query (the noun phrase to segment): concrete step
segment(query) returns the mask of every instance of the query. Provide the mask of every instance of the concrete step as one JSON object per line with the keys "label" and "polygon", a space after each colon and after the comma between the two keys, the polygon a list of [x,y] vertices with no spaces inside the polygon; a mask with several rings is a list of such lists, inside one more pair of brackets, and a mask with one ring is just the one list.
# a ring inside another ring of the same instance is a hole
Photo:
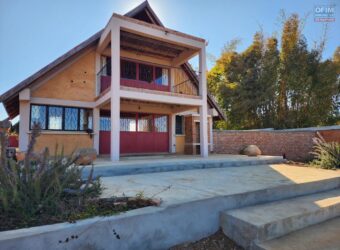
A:
{"label": "concrete step", "polygon": [[253,248],[254,244],[262,242],[279,237],[314,224],[322,222],[335,217],[340,216],[340,188],[334,190],[302,196],[295,198],[278,201],[232,210],[225,211],[221,213],[221,226],[225,234],[240,245],[246,248]]}
{"label": "concrete step", "polygon": [[340,217],[338,217],[300,230],[282,237],[261,243],[255,244],[254,249],[259,250],[321,250],[340,250]]}
{"label": "concrete step", "polygon": [[[102,165],[96,163],[94,170],[94,175],[103,177],[141,174],[162,172],[179,171],[199,169],[237,167],[254,165],[278,164],[286,162],[281,156],[267,156],[253,157],[239,156],[234,158],[205,158],[183,159],[153,159],[137,161],[124,161]],[[90,166],[85,166],[83,173],[84,179],[89,175]]]}

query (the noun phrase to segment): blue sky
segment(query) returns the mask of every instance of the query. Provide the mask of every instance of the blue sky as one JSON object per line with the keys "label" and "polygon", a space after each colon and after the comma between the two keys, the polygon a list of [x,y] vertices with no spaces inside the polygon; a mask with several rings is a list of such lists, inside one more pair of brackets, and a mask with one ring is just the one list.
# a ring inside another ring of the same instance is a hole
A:
{"label": "blue sky", "polygon": [[[4,92],[40,69],[105,26],[113,11],[122,15],[144,1],[140,0],[13,0],[0,0],[0,93]],[[323,23],[313,21],[314,9],[315,5],[324,5],[335,4],[335,22],[328,23],[328,38],[324,58],[331,57],[336,47],[340,45],[340,0],[327,1],[321,0],[216,0],[149,0],[150,4],[165,26],[177,30],[204,38],[209,42],[207,52],[211,55],[218,57],[225,43],[230,40],[236,38],[242,39],[238,50],[243,51],[250,44],[254,33],[261,27],[267,36],[277,33],[281,30],[278,19],[281,8],[288,14],[295,12],[302,16],[309,14],[304,30],[305,35],[310,46],[321,38]],[[1,103],[0,108],[0,119],[6,118],[6,114]],[[208,65],[212,66],[212,62],[208,60]]]}

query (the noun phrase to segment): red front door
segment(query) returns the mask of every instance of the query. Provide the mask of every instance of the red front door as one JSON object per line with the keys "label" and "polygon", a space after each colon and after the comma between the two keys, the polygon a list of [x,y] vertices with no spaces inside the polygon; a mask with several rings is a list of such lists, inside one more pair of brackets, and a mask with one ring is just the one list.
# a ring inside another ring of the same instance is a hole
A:
{"label": "red front door", "polygon": [[[146,153],[154,153],[169,152],[169,124],[167,115],[160,115],[140,113],[121,113],[120,122],[120,153],[123,154]],[[100,154],[110,154],[110,130],[105,123],[109,117],[102,117],[101,120],[100,143]]]}

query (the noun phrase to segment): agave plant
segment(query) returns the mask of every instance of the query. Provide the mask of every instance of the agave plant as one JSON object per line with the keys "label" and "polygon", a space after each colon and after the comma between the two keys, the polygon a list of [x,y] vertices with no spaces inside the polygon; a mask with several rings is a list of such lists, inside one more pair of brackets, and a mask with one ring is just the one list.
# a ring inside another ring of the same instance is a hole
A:
{"label": "agave plant", "polygon": [[318,133],[318,137],[313,138],[314,146],[314,151],[311,153],[313,154],[315,158],[312,162],[312,164],[326,169],[339,169],[340,167],[340,143],[336,142],[326,142],[323,137],[319,134]]}
{"label": "agave plant", "polygon": [[23,161],[17,161],[6,156],[8,125],[8,121],[1,121],[0,126],[0,212],[3,216],[8,215],[22,221],[29,221],[39,216],[40,214],[57,215],[65,212],[65,207],[70,206],[79,206],[91,198],[99,196],[102,189],[99,179],[92,179],[93,167],[87,180],[82,180],[82,169],[75,164],[77,156],[65,157],[62,149],[59,154],[57,147],[55,157],[50,157],[48,149],[44,149],[43,152],[38,154],[34,153],[34,147],[36,140],[40,133],[39,125],[34,125],[32,130],[30,142]]}

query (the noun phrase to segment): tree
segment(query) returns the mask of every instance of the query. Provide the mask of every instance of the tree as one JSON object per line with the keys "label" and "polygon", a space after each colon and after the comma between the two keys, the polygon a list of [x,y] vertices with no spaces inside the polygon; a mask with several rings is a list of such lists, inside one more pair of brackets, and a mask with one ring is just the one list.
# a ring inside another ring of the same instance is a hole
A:
{"label": "tree", "polygon": [[234,40],[226,45],[221,56],[208,74],[208,88],[226,112],[228,120],[225,124],[218,123],[218,127],[233,129],[266,128],[267,127],[284,128],[303,127],[332,124],[339,122],[339,92],[340,48],[335,52],[333,60],[322,61],[322,54],[325,43],[325,36],[320,44],[311,50],[308,49],[307,42],[301,31],[304,22],[294,13],[284,21],[281,37],[281,46],[278,50],[278,41],[274,36],[265,39],[262,32],[255,33],[252,44],[243,52],[237,54],[236,49],[239,40]]}

